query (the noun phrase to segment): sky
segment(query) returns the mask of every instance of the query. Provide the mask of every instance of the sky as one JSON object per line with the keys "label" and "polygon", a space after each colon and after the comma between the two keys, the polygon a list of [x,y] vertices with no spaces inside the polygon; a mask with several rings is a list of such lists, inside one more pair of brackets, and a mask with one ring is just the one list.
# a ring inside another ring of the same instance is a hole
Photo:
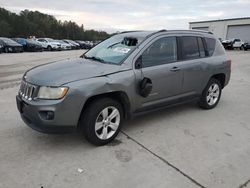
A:
{"label": "sky", "polygon": [[118,31],[131,30],[149,30],[172,29],[188,29],[189,25],[188,23],[192,21],[198,21],[219,19],[245,17],[250,17],[250,0],[176,0],[172,1],[168,0],[0,0],[0,6],[14,12],[18,13],[23,9],[35,10],[55,16],[59,20],[75,21],[79,25],[83,24],[85,29],[103,30],[110,33]]}

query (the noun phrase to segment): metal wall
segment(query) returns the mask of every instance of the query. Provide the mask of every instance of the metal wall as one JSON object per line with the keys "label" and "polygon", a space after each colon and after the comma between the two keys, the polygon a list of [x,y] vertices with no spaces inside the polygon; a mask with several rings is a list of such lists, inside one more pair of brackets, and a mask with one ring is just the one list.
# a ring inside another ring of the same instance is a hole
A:
{"label": "metal wall", "polygon": [[246,40],[246,42],[250,42],[250,17],[245,17],[247,18],[238,18],[219,20],[202,21],[198,22],[190,22],[189,24],[189,28],[192,29],[197,29],[208,30],[214,33],[214,34],[217,38],[221,38],[223,40],[231,38],[239,38],[243,40]]}
{"label": "metal wall", "polygon": [[229,24],[227,31],[227,39],[236,38],[238,38],[244,41],[245,42],[249,42],[250,44],[250,24],[248,25],[238,25],[230,26]]}

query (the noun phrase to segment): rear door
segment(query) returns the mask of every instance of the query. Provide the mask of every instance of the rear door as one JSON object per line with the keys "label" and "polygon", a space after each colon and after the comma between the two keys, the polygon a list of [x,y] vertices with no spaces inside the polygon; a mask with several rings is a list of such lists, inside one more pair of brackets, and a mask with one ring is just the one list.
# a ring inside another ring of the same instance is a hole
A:
{"label": "rear door", "polygon": [[200,93],[206,83],[207,71],[208,63],[208,59],[207,57],[209,52],[205,50],[205,41],[202,37],[196,36],[182,36],[180,38],[182,66],[183,74],[184,78],[183,81],[183,85],[182,92],[187,94],[188,95],[196,95]]}

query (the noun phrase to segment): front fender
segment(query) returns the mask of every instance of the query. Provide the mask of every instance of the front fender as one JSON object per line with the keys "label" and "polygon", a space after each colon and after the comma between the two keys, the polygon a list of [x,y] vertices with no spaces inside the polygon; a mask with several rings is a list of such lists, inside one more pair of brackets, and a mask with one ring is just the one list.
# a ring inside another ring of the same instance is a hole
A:
{"label": "front fender", "polygon": [[119,72],[116,73],[103,76],[86,79],[73,82],[66,84],[65,86],[69,87],[68,97],[72,98],[72,104],[73,102],[76,106],[76,112],[80,118],[81,112],[87,100],[92,97],[95,96],[102,94],[107,94],[113,92],[120,91],[126,93],[127,96],[131,105],[132,111],[136,100],[136,91],[135,78],[134,74],[132,70],[131,70]]}

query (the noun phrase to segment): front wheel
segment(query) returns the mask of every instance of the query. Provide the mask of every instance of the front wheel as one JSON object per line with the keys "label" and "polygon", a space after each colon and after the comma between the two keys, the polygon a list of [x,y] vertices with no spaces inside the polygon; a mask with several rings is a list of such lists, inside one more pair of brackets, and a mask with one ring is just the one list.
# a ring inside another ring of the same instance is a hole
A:
{"label": "front wheel", "polygon": [[202,95],[199,102],[199,106],[204,109],[211,109],[215,107],[218,103],[220,99],[222,90],[222,87],[220,81],[216,80],[218,79],[211,78],[208,83],[206,87],[203,91]]}
{"label": "front wheel", "polygon": [[97,145],[104,145],[112,141],[118,134],[120,130],[122,121],[123,121],[123,111],[121,106],[120,103],[112,99],[108,98],[102,98],[96,100],[88,105],[87,109],[83,111],[82,116],[80,119],[80,126],[86,139],[91,143]]}
{"label": "front wheel", "polygon": [[48,51],[52,51],[52,47],[50,46],[48,46],[47,49]]}
{"label": "front wheel", "polygon": [[8,47],[5,47],[4,49],[5,53],[8,53],[9,51]]}

